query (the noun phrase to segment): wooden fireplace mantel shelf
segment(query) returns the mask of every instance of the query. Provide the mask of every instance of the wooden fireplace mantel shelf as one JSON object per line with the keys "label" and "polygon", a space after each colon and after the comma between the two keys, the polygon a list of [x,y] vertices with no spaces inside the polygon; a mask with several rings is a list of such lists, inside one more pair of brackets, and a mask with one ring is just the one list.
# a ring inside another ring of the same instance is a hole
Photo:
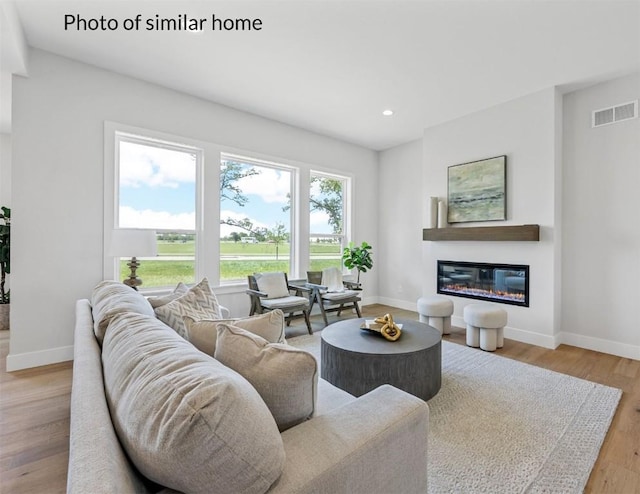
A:
{"label": "wooden fireplace mantel shelf", "polygon": [[528,225],[518,225],[475,227],[441,228],[423,229],[423,240],[426,241],[539,241],[539,225],[535,224]]}

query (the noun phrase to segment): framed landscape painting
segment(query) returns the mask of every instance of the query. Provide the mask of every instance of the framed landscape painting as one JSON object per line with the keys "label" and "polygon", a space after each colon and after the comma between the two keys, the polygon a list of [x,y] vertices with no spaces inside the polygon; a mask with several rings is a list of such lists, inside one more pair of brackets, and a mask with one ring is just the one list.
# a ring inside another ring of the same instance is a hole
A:
{"label": "framed landscape painting", "polygon": [[474,222],[485,221],[506,220],[506,155],[452,166],[448,167],[448,212],[447,217],[448,223]]}

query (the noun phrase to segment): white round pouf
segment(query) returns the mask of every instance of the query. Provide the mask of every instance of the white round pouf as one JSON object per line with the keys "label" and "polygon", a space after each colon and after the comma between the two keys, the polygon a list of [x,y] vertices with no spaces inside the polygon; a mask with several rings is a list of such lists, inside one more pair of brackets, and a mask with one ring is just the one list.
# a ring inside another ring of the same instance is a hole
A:
{"label": "white round pouf", "polygon": [[502,349],[504,342],[503,330],[507,323],[507,313],[504,309],[498,308],[488,304],[471,304],[464,307],[463,313],[463,317],[466,324],[466,345],[473,347],[479,347],[483,350],[488,351],[495,351],[497,347]]}
{"label": "white round pouf", "polygon": [[443,296],[433,295],[419,298],[417,302],[417,307],[420,321],[429,325],[439,330],[441,334],[447,335],[451,333],[451,316],[454,310],[453,302],[449,299]]}

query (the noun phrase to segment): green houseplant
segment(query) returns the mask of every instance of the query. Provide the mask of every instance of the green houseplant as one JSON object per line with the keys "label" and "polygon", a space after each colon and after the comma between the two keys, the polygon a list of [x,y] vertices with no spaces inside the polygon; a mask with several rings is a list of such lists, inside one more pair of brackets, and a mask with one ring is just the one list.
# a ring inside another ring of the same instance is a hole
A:
{"label": "green houseplant", "polygon": [[10,273],[10,228],[11,210],[6,207],[1,207],[0,220],[2,220],[2,224],[0,224],[0,309],[0,329],[9,329],[9,314],[10,290],[5,291],[5,287],[6,275]]}
{"label": "green houseplant", "polygon": [[371,256],[371,252],[372,246],[363,241],[360,246],[355,246],[353,242],[350,242],[344,249],[342,257],[343,263],[348,269],[356,268],[358,272],[357,279],[357,284],[360,284],[359,278],[361,272],[367,272],[367,270],[372,268],[373,264],[373,260]]}

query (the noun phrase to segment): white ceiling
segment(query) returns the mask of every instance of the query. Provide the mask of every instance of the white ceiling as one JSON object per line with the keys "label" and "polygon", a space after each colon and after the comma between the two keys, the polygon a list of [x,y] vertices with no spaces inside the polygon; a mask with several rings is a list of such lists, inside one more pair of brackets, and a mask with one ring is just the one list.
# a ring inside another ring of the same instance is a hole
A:
{"label": "white ceiling", "polygon": [[[640,70],[640,1],[519,0],[487,1],[330,1],[187,1],[40,1],[24,0],[14,2],[27,40],[31,46],[191,94],[229,106],[377,150],[419,138],[423,129],[554,85],[565,89]],[[183,15],[208,19],[204,33],[117,30],[112,32],[64,30],[64,14],[77,14],[86,19],[105,16],[122,22],[141,13],[142,19]],[[263,30],[251,32],[211,32],[211,14],[221,18],[261,18]],[[395,110],[395,116],[383,117],[381,113],[386,107]]]}

